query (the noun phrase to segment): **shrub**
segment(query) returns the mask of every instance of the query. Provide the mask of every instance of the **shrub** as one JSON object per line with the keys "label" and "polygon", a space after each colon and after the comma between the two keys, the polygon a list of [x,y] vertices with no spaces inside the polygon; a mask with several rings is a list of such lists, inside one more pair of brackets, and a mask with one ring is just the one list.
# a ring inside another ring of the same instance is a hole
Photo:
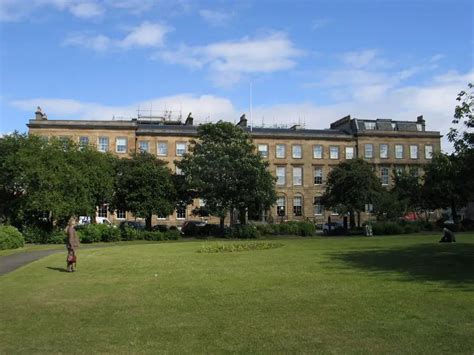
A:
{"label": "shrub", "polygon": [[100,242],[102,239],[102,235],[104,232],[104,227],[109,228],[107,226],[98,224],[90,224],[83,227],[78,230],[79,240],[80,238],[81,243],[91,243]]}
{"label": "shrub", "polygon": [[170,228],[164,235],[164,239],[167,240],[178,240],[181,236],[181,235],[180,231],[175,228],[174,229]]}
{"label": "shrub", "polygon": [[67,237],[65,232],[60,230],[58,230],[48,235],[48,236],[45,242],[49,244],[65,244],[66,240],[66,236]]}
{"label": "shrub", "polygon": [[47,243],[48,238],[50,233],[47,232],[43,229],[37,226],[30,226],[23,228],[23,234],[26,243],[34,243],[36,244]]}
{"label": "shrub", "polygon": [[0,250],[9,249],[14,249],[19,248],[24,246],[24,238],[22,234],[15,227],[7,225],[0,225]]}
{"label": "shrub", "polygon": [[403,226],[395,222],[377,222],[372,225],[372,230],[374,235],[386,235],[403,234],[404,230]]}
{"label": "shrub", "polygon": [[245,239],[255,239],[259,237],[259,233],[255,225],[235,225],[230,228],[229,234],[230,233],[228,236],[232,238]]}
{"label": "shrub", "polygon": [[299,232],[298,230],[298,235],[305,236],[314,236],[316,231],[315,228],[314,224],[307,222],[301,222],[298,224]]}
{"label": "shrub", "polygon": [[140,233],[143,235],[143,239],[151,241],[161,241],[165,239],[165,237],[163,233],[159,231],[144,231]]}
{"label": "shrub", "polygon": [[101,241],[104,242],[115,242],[120,241],[121,237],[121,233],[119,229],[107,226],[105,227],[108,227],[104,229],[102,234],[101,237]]}
{"label": "shrub", "polygon": [[168,226],[166,225],[155,225],[154,228],[163,233],[164,232],[168,231]]}
{"label": "shrub", "polygon": [[267,224],[257,224],[256,227],[260,235],[271,235],[278,234],[274,232],[276,228],[273,227],[277,225]]}
{"label": "shrub", "polygon": [[131,241],[135,240],[142,239],[142,237],[140,231],[136,229],[131,228],[126,226],[121,231],[121,239],[125,241]]}
{"label": "shrub", "polygon": [[255,250],[262,250],[276,248],[283,246],[284,245],[280,243],[266,242],[248,242],[244,243],[219,243],[203,245],[201,247],[198,251],[198,253],[210,253],[231,252],[235,252]]}

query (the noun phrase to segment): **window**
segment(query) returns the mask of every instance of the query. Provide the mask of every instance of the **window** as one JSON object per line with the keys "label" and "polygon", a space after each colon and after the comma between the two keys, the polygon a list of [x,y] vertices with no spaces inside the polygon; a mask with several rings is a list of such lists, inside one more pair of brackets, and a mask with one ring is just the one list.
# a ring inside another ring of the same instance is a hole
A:
{"label": "window", "polygon": [[418,146],[416,145],[410,145],[410,159],[418,159]]}
{"label": "window", "polygon": [[314,215],[322,215],[324,210],[323,206],[321,202],[321,197],[314,197]]}
{"label": "window", "polygon": [[410,167],[410,175],[414,177],[419,177],[419,171],[418,167],[414,166],[416,167]]}
{"label": "window", "polygon": [[285,197],[278,197],[277,200],[277,215],[281,217],[285,216],[286,212],[286,201]]}
{"label": "window", "polygon": [[330,146],[330,159],[339,159],[339,147],[337,146]]}
{"label": "window", "polygon": [[417,131],[423,131],[423,127],[422,124],[416,124],[417,128]]}
{"label": "window", "polygon": [[403,150],[403,145],[395,145],[395,158],[398,159],[403,159],[403,155],[404,155],[403,151],[404,149]]}
{"label": "window", "polygon": [[395,175],[399,176],[403,174],[405,171],[405,170],[404,166],[395,166],[394,171]]}
{"label": "window", "polygon": [[99,137],[98,140],[98,150],[101,152],[107,152],[109,149],[109,138],[107,137]]}
{"label": "window", "polygon": [[119,153],[126,153],[127,151],[127,138],[116,138],[116,152]]}
{"label": "window", "polygon": [[303,168],[301,167],[293,167],[293,185],[296,186],[301,186],[302,184],[302,178]]}
{"label": "window", "polygon": [[365,129],[368,130],[375,130],[376,128],[376,123],[374,122],[364,122]]}
{"label": "window", "polygon": [[168,144],[165,142],[158,142],[157,145],[157,155],[160,156],[167,156],[168,154]]}
{"label": "window", "polygon": [[373,213],[373,204],[365,204],[365,212],[368,213]]}
{"label": "window", "polygon": [[85,136],[81,136],[80,138],[79,136],[79,145],[80,147],[84,147],[88,145],[89,145],[89,137]]}
{"label": "window", "polygon": [[277,144],[276,147],[276,158],[285,158],[286,154],[286,146],[283,144]]}
{"label": "window", "polygon": [[387,167],[381,167],[381,184],[385,186],[389,184],[389,168]]}
{"label": "window", "polygon": [[268,145],[266,144],[258,144],[258,151],[261,156],[265,158],[269,157],[268,156]]}
{"label": "window", "polygon": [[282,186],[286,184],[286,168],[284,167],[277,167],[276,170],[277,180],[276,184],[280,186]]}
{"label": "window", "polygon": [[314,168],[314,184],[317,185],[321,185],[323,182],[323,171],[321,167],[318,167]]}
{"label": "window", "polygon": [[175,174],[178,175],[183,175],[182,169],[177,166],[175,166]]}
{"label": "window", "polygon": [[176,218],[179,219],[185,219],[186,217],[186,204],[182,203],[178,205],[176,211]]}
{"label": "window", "polygon": [[139,148],[139,152],[149,152],[149,142],[147,141],[140,141],[138,142]]}
{"label": "window", "polygon": [[157,214],[157,220],[165,220],[167,219],[167,215],[161,214]]}
{"label": "window", "polygon": [[116,218],[119,219],[125,219],[126,217],[126,211],[124,210],[117,210],[116,213]]}
{"label": "window", "polygon": [[182,142],[177,142],[176,145],[176,156],[183,156],[186,152],[186,143]]}
{"label": "window", "polygon": [[199,198],[198,201],[198,206],[200,207],[204,207],[206,206],[206,202],[205,199]]}
{"label": "window", "polygon": [[388,151],[389,149],[388,144],[380,144],[379,148],[380,150],[380,158],[387,159],[388,157]]}
{"label": "window", "polygon": [[432,159],[433,155],[433,146],[431,145],[426,145],[425,148],[425,159],[430,160],[428,159]]}
{"label": "window", "polygon": [[364,153],[364,157],[367,158],[373,158],[373,144],[365,144],[364,149],[365,147]]}
{"label": "window", "polygon": [[302,146],[300,145],[293,145],[292,148],[292,157],[295,158],[302,158]]}
{"label": "window", "polygon": [[348,159],[353,159],[354,157],[354,147],[345,147],[345,158]]}
{"label": "window", "polygon": [[295,196],[293,199],[293,210],[294,216],[302,216],[302,197],[300,196]]}
{"label": "window", "polygon": [[107,204],[103,204],[98,207],[98,217],[108,218],[107,217],[107,206],[108,208]]}
{"label": "window", "polygon": [[321,145],[314,145],[313,148],[313,158],[316,159],[322,159],[323,157],[323,146]]}

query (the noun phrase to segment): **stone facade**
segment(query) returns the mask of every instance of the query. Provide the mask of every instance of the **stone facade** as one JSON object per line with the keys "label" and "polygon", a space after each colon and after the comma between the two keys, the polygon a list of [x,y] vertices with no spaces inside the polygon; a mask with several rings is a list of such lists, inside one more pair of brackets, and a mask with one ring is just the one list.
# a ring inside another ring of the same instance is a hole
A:
{"label": "stone facade", "polygon": [[[422,115],[415,121],[394,121],[385,119],[369,120],[361,120],[348,116],[331,124],[331,128],[322,130],[304,129],[297,126],[290,128],[249,128],[244,117],[237,125],[249,131],[258,150],[269,162],[271,172],[278,177],[276,188],[279,201],[266,214],[267,220],[273,221],[296,220],[309,220],[322,224],[330,215],[334,221],[340,218],[318,205],[318,199],[324,192],[326,179],[331,169],[343,160],[355,157],[361,157],[373,164],[376,173],[387,187],[392,184],[394,169],[408,169],[414,174],[422,174],[422,166],[429,161],[432,153],[440,151],[440,133],[435,131],[426,131]],[[189,140],[196,137],[197,127],[192,124],[192,118],[187,120],[185,124],[177,121],[173,122],[163,119],[135,119],[127,121],[108,121],[48,120],[37,115],[36,119],[30,121],[28,125],[30,134],[49,137],[61,137],[96,146],[100,150],[107,150],[121,157],[129,157],[130,153],[144,149],[166,161],[172,172],[176,172],[174,161],[178,160],[189,144]],[[186,219],[200,219],[191,215],[191,211],[201,203],[197,199],[192,206],[187,206],[185,211],[178,211],[164,219],[154,217],[153,224],[181,225]],[[130,213],[121,212],[121,216],[103,211],[111,221],[134,218]],[[216,218],[209,218],[210,222],[217,222]]]}

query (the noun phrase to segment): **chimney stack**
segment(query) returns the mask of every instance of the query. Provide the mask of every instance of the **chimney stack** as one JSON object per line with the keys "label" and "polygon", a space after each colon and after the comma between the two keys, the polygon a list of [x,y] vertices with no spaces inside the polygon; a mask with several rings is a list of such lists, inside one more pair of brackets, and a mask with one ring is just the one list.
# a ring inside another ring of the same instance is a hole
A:
{"label": "chimney stack", "polygon": [[426,123],[423,117],[423,115],[421,115],[417,117],[417,124],[421,124],[422,126],[422,131],[425,131],[425,126],[426,126],[425,122]]}
{"label": "chimney stack", "polygon": [[36,111],[35,114],[35,120],[47,120],[47,115],[42,111],[41,107],[38,106]]}
{"label": "chimney stack", "polygon": [[189,125],[192,126],[193,124],[193,117],[191,115],[193,114],[190,112],[186,119],[185,124],[185,125]]}
{"label": "chimney stack", "polygon": [[239,123],[238,121],[237,126],[244,127],[242,128],[247,127],[247,120],[245,114],[243,114],[240,118]]}

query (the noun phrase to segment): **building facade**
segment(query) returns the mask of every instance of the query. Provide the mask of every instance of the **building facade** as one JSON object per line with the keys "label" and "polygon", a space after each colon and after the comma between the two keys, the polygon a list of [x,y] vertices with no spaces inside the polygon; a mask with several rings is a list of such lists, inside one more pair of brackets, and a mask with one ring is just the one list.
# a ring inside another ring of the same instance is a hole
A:
{"label": "building facade", "polygon": [[[433,153],[440,151],[440,133],[436,131],[427,131],[424,119],[422,115],[413,121],[396,121],[388,119],[365,120],[347,116],[331,124],[329,129],[304,129],[296,125],[290,128],[267,128],[249,127],[243,115],[237,125],[249,132],[258,151],[269,163],[269,168],[276,177],[277,203],[266,213],[267,221],[309,220],[322,224],[331,215],[333,220],[338,219],[337,215],[325,209],[320,200],[325,188],[327,177],[332,168],[342,161],[359,157],[372,164],[383,185],[388,187],[392,184],[394,172],[407,171],[414,175],[422,175],[422,166],[430,161]],[[125,121],[110,120],[104,121],[62,120],[50,120],[38,109],[35,119],[30,120],[28,124],[30,134],[63,139],[71,139],[81,144],[93,145],[100,151],[113,153],[120,157],[129,157],[132,152],[146,151],[167,162],[172,172],[179,174],[174,162],[187,152],[190,139],[197,137],[197,126],[193,124],[193,120],[190,115],[184,123],[159,117],[147,118],[142,117]],[[186,219],[200,219],[190,213],[193,209],[202,205],[203,200],[195,200],[193,205],[180,207],[171,215],[165,218],[154,217],[153,224],[181,225]],[[106,206],[98,206],[98,215],[114,221],[133,218],[130,213],[124,211],[108,212]]]}

